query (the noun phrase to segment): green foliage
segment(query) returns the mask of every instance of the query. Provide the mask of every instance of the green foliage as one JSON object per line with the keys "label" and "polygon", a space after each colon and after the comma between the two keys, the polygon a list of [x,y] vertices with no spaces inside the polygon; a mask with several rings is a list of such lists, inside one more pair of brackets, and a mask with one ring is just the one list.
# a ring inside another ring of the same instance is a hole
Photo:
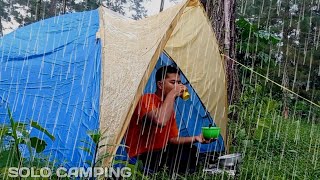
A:
{"label": "green foliage", "polygon": [[36,153],[39,153],[43,151],[47,145],[47,143],[43,140],[40,139],[36,137],[31,137],[30,139],[31,147],[35,148],[36,149]]}
{"label": "green foliage", "polygon": [[[5,124],[1,125],[0,132],[0,144],[2,148],[0,148],[0,168],[11,167],[19,167],[23,164],[27,162],[31,166],[35,157],[33,157],[33,153],[32,149],[35,149],[36,153],[40,153],[44,150],[47,145],[45,141],[37,137],[30,137],[30,133],[27,129],[28,126],[32,127],[45,134],[52,140],[55,139],[53,135],[49,133],[46,129],[42,127],[36,122],[31,120],[30,124],[18,122],[15,121],[9,108],[8,109],[8,116],[11,124]],[[30,157],[27,159],[21,156],[20,148],[19,150],[20,145],[25,145],[29,152]]]}
{"label": "green foliage", "polygon": [[237,28],[239,29],[239,33],[241,37],[242,40],[248,40],[250,39],[252,35],[260,41],[266,44],[270,44],[275,45],[281,41],[281,39],[272,33],[269,32],[262,29],[260,30],[257,25],[256,25],[252,23],[246,19],[242,17],[236,21]]}
{"label": "green foliage", "polygon": [[102,135],[101,134],[99,130],[94,130],[96,131],[87,131],[87,133],[90,137],[92,141],[96,144],[98,144],[100,140]]}
{"label": "green foliage", "polygon": [[[91,167],[95,167],[96,163],[97,153],[99,149],[99,144],[101,136],[101,134],[99,130],[94,130],[92,131],[87,131],[87,133],[90,138],[90,140],[94,143],[89,142],[85,140],[82,140],[80,141],[84,143],[84,146],[79,147],[79,149],[87,153],[91,156],[93,156],[93,159],[91,160],[86,160],[85,162]],[[92,151],[92,147],[94,144],[94,148]]]}
{"label": "green foliage", "polygon": [[[273,0],[269,1],[259,0],[240,0],[238,4],[241,5],[237,10],[238,19],[236,25],[238,38],[236,43],[237,51],[237,60],[280,84],[283,84],[283,78],[288,76],[288,84],[285,85],[307,99],[311,99],[316,102],[320,100],[320,84],[319,71],[320,61],[318,61],[319,53],[318,49],[319,45],[317,37],[320,20],[319,7],[317,2],[301,0],[293,1],[281,1]],[[278,91],[278,94],[281,95],[282,91]],[[283,76],[285,71],[287,76]]]}
{"label": "green foliage", "polygon": [[[230,114],[237,113],[238,121],[230,121],[229,130],[230,139],[232,143],[231,148],[231,153],[236,152],[241,152],[244,158],[240,168],[240,179],[320,179],[320,173],[317,161],[320,156],[319,145],[320,124],[316,121],[309,121],[307,114],[315,112],[319,111],[319,108],[313,107],[308,103],[304,101],[292,98],[292,102],[289,107],[291,111],[289,119],[284,119],[282,115],[282,103],[278,99],[274,98],[269,83],[265,83],[258,79],[253,86],[247,79],[243,87],[243,92],[240,101],[236,104],[230,106]],[[319,116],[313,119],[319,119]]]}
{"label": "green foliage", "polygon": [[[90,167],[94,167],[101,164],[105,158],[113,157],[112,156],[112,155],[108,153],[101,155],[98,156],[97,154],[101,148],[113,146],[115,146],[117,145],[103,144],[101,144],[102,141],[108,137],[103,137],[104,132],[103,134],[100,130],[91,130],[87,131],[87,135],[91,138],[90,139],[89,141],[85,140],[81,140],[81,141],[84,145],[78,148],[81,150],[89,154],[94,159],[88,159],[85,161]],[[121,144],[116,147],[122,146],[126,146]]]}
{"label": "green foliage", "polygon": [[275,62],[274,58],[276,51],[271,50],[282,40],[273,33],[260,29],[257,25],[242,17],[236,21],[238,33],[238,37],[239,41],[236,45],[238,53],[238,57],[244,64],[249,65],[253,62],[256,64],[268,64],[271,58],[274,63]]}
{"label": "green foliage", "polygon": [[45,134],[53,141],[55,140],[55,137],[51,134],[44,128],[37,123],[38,122],[32,121],[31,120],[30,125],[31,127],[35,128],[41,132]]}
{"label": "green foliage", "polygon": [[208,174],[203,172],[203,166],[199,166],[198,170],[195,173],[191,174],[174,174],[173,177],[170,177],[168,170],[166,167],[163,170],[153,174],[152,176],[148,177],[145,178],[148,179],[166,180],[169,179],[194,180],[211,180],[216,179],[214,180],[227,179],[237,179],[233,177],[228,175],[227,173],[219,174],[211,175],[213,174]]}
{"label": "green foliage", "polygon": [[122,165],[126,167],[129,167],[131,170],[132,175],[131,178],[134,179],[148,179],[148,177],[144,175],[143,176],[142,168],[143,170],[143,165],[141,161],[139,161],[135,164],[131,164],[127,161],[119,160],[114,160],[112,164],[115,165]]}

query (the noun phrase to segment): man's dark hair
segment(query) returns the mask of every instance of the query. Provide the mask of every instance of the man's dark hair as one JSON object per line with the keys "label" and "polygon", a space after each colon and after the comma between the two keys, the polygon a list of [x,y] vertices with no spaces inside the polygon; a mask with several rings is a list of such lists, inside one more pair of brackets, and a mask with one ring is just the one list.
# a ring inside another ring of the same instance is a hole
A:
{"label": "man's dark hair", "polygon": [[178,68],[171,65],[169,66],[164,66],[158,69],[156,73],[156,82],[160,81],[166,78],[166,75],[172,73],[178,73],[176,74],[180,75],[180,70]]}

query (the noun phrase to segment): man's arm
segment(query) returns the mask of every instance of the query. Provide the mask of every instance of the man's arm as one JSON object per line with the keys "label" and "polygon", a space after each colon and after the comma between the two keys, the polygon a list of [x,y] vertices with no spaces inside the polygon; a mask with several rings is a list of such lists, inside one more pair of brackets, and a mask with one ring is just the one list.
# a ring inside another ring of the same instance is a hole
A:
{"label": "man's arm", "polygon": [[201,134],[197,136],[185,137],[174,137],[169,139],[169,142],[172,144],[190,144],[198,142],[203,144],[207,144],[212,142],[216,140],[217,139],[211,139],[207,140],[203,138],[202,134]]}
{"label": "man's arm", "polygon": [[145,115],[148,120],[150,120],[157,125],[161,126],[165,126],[166,124],[169,120],[172,114],[173,112],[174,114],[174,104],[175,98],[174,94],[168,94],[168,95],[161,106],[158,108],[149,112]]}
{"label": "man's arm", "polygon": [[179,85],[174,89],[169,92],[161,106],[158,108],[149,112],[145,115],[147,119],[152,121],[154,123],[159,126],[165,126],[168,121],[169,121],[171,116],[174,112],[174,102],[176,97],[181,96],[182,92],[187,89],[186,88],[183,84]]}
{"label": "man's arm", "polygon": [[178,137],[170,138],[169,141],[171,144],[191,144],[197,142],[198,142],[196,138],[198,136],[194,136],[190,137]]}

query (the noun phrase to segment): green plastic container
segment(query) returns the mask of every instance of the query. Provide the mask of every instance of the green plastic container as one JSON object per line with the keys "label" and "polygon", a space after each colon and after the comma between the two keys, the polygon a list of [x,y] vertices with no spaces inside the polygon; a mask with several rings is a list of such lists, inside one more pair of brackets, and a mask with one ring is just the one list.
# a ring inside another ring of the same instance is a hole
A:
{"label": "green plastic container", "polygon": [[221,130],[220,127],[202,127],[202,132],[203,136],[205,139],[218,138],[219,135]]}

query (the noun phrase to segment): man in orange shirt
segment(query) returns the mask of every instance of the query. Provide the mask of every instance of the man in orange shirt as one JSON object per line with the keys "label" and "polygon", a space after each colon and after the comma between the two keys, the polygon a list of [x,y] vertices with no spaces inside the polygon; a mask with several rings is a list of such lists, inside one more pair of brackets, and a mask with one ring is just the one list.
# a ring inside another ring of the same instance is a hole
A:
{"label": "man in orange shirt", "polygon": [[190,171],[194,171],[197,160],[196,156],[197,148],[191,144],[198,142],[203,143],[209,143],[213,140],[206,141],[201,135],[189,137],[179,137],[179,131],[177,127],[174,110],[174,103],[176,98],[181,96],[184,91],[188,88],[180,82],[180,71],[176,68],[172,66],[163,66],[156,73],[156,83],[157,89],[154,94],[146,94],[142,96],[135,110],[130,123],[126,138],[126,142],[129,158],[136,157],[137,159],[142,161],[145,167],[153,172],[156,172],[164,166],[168,166],[170,174],[174,172],[183,173]]}

